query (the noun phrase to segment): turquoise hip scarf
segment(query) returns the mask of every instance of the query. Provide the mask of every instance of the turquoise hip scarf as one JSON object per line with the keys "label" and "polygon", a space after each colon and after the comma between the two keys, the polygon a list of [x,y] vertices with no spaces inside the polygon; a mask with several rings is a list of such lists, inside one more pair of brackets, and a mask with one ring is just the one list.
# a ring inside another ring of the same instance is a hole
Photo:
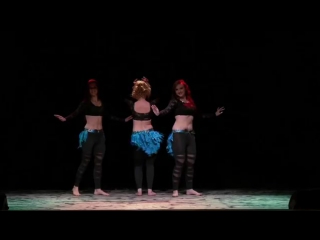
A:
{"label": "turquoise hip scarf", "polygon": [[99,133],[103,132],[103,130],[89,129],[84,129],[79,135],[79,147],[77,148],[81,148],[84,142],[86,142],[89,133]]}
{"label": "turquoise hip scarf", "polygon": [[131,145],[137,147],[137,148],[142,150],[149,156],[158,153],[159,150],[163,139],[163,135],[160,133],[151,129],[150,130],[140,131],[134,131],[131,136]]}
{"label": "turquoise hip scarf", "polygon": [[196,133],[192,130],[193,131],[183,130],[173,130],[169,136],[167,140],[167,145],[166,149],[169,155],[170,154],[171,156],[175,155],[173,153],[173,147],[172,149],[173,143],[173,134],[176,133],[194,134]]}

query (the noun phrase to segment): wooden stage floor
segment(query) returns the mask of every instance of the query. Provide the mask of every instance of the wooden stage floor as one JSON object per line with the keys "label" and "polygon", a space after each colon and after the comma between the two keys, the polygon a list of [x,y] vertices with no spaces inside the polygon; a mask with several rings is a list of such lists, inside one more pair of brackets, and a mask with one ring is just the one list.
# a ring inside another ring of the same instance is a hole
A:
{"label": "wooden stage floor", "polygon": [[231,209],[238,210],[242,209],[267,210],[288,210],[288,205],[292,191],[276,191],[268,190],[264,191],[260,190],[208,190],[202,191],[203,195],[199,197],[195,196],[188,196],[181,192],[179,197],[173,198],[170,191],[156,191],[157,195],[153,197],[145,195],[139,197],[135,195],[133,190],[109,190],[110,196],[96,196],[89,192],[82,192],[82,195],[78,197],[73,196],[71,192],[61,191],[10,192],[6,193],[9,209],[9,211],[22,210],[114,210],[210,210]]}

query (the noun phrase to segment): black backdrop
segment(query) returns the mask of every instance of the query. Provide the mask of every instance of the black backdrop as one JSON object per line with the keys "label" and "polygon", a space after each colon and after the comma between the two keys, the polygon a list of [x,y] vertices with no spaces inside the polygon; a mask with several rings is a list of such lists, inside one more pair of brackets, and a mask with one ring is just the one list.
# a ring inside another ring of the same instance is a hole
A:
{"label": "black backdrop", "polygon": [[[218,106],[225,106],[226,112],[216,120],[196,121],[198,155],[195,172],[195,188],[291,188],[320,186],[318,145],[319,141],[319,50],[320,34],[316,31],[295,32],[285,31],[238,32],[172,32],[155,34],[115,33],[105,31],[96,33],[44,32],[40,33],[20,32],[6,32],[2,52],[4,61],[3,74],[2,116],[3,124],[2,145],[4,153],[1,163],[1,189],[71,189],[80,159],[81,150],[77,149],[79,132],[84,128],[84,117],[63,124],[54,118],[53,114],[67,115],[73,111],[83,98],[86,83],[89,78],[96,78],[100,83],[103,96],[112,114],[126,118],[130,113],[123,99],[129,96],[134,78],[148,77],[152,85],[152,97],[161,99],[158,106],[161,110],[169,101],[173,82],[179,78],[185,79],[190,86],[197,105],[204,112],[214,112]],[[103,167],[103,189],[134,188],[133,165],[129,141],[132,122],[125,124],[106,121],[104,126],[107,138],[107,149]],[[170,189],[173,159],[167,155],[164,144],[156,163],[155,189]],[[173,116],[153,120],[154,128],[169,136],[173,122]],[[91,163],[81,184],[81,188],[93,188],[92,167]]]}

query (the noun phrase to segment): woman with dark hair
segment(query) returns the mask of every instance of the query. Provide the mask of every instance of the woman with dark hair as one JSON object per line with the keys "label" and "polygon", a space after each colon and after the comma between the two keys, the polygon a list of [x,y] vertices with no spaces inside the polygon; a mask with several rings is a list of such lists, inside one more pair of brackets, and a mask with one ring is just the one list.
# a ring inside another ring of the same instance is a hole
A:
{"label": "woman with dark hair", "polygon": [[106,117],[112,120],[123,122],[127,122],[133,118],[130,116],[125,119],[121,119],[111,115],[108,113],[106,108],[99,97],[98,86],[96,79],[90,79],[88,82],[88,91],[89,97],[82,101],[76,110],[68,116],[64,117],[60,115],[53,115],[58,119],[63,122],[73,119],[81,114],[85,115],[86,120],[86,124],[83,131],[79,134],[79,148],[82,148],[82,161],[78,169],[76,176],[75,183],[73,189],[73,195],[78,196],[80,195],[79,190],[79,185],[83,175],[91,159],[91,155],[93,151],[94,157],[94,178],[95,188],[94,195],[103,195],[108,196],[109,194],[101,190],[102,164],[105,152],[105,137],[102,125],[102,118]]}
{"label": "woman with dark hair", "polygon": [[[163,116],[173,111],[176,119],[172,129],[172,132],[169,137],[167,143],[167,152],[175,158],[175,165],[173,173],[173,196],[177,198],[179,184],[185,160],[187,162],[186,181],[187,195],[195,195],[199,196],[203,194],[193,190],[193,183],[194,165],[196,157],[196,148],[195,133],[193,129],[193,118],[198,115],[196,106],[191,96],[191,92],[189,87],[183,79],[177,81],[173,84],[172,95],[172,99],[167,107],[161,111],[154,105],[151,106],[156,116]],[[222,114],[225,107],[221,107],[213,114],[202,115],[202,118],[209,118],[218,116]]]}
{"label": "woman with dark hair", "polygon": [[148,193],[149,196],[153,196],[157,194],[152,191],[154,175],[154,162],[161,145],[163,138],[162,134],[154,130],[152,125],[151,120],[154,115],[151,106],[154,102],[149,103],[148,99],[151,94],[151,87],[148,80],[144,77],[140,80],[135,79],[134,83],[131,96],[137,101],[125,100],[129,105],[133,118],[133,130],[131,138],[131,144],[135,150],[133,154],[135,169],[134,167],[134,172],[137,189],[136,195],[141,196],[142,194],[143,170],[143,164],[146,163],[146,174]]}

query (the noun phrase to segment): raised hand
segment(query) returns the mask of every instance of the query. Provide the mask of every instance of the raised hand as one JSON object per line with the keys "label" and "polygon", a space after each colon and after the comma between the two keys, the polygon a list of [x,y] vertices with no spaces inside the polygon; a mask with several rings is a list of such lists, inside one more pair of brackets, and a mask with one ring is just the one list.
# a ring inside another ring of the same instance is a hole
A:
{"label": "raised hand", "polygon": [[218,106],[216,113],[214,114],[217,116],[218,116],[222,114],[225,109],[224,107],[219,108]]}
{"label": "raised hand", "polygon": [[159,109],[154,105],[151,106],[151,107],[155,115],[158,116],[159,114]]}
{"label": "raised hand", "polygon": [[60,115],[55,115],[57,114],[53,115],[60,120],[60,121],[65,122],[66,120],[67,119]]}
{"label": "raised hand", "polygon": [[133,119],[132,115],[130,116],[126,118],[125,117],[125,122],[127,122]]}

